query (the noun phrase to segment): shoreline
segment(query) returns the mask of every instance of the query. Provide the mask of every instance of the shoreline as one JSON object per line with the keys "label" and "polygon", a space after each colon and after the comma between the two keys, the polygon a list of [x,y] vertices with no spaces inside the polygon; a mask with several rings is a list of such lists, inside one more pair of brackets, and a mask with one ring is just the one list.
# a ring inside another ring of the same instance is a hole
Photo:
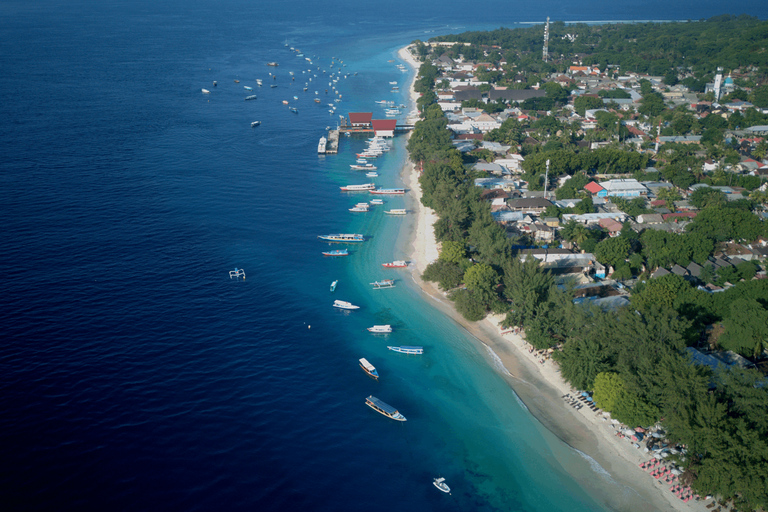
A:
{"label": "shoreline", "polygon": [[[505,380],[526,406],[535,419],[562,441],[602,468],[618,485],[626,490],[623,496],[600,495],[601,486],[594,481],[590,489],[607,506],[616,510],[659,510],[704,511],[711,500],[685,503],[669,490],[669,484],[663,483],[641,469],[639,464],[650,459],[651,455],[636,448],[627,440],[616,436],[616,428],[603,414],[584,407],[580,411],[568,406],[562,396],[566,394],[574,395],[574,391],[563,379],[556,364],[550,358],[541,363],[542,356],[528,351],[529,346],[520,335],[513,333],[500,334],[499,323],[504,316],[490,315],[480,322],[468,322],[459,314],[436,284],[423,281],[421,276],[427,265],[439,256],[439,247],[434,234],[433,225],[438,219],[434,211],[420,204],[421,190],[418,180],[419,170],[408,159],[402,170],[402,177],[405,187],[410,191],[416,218],[405,252],[408,256],[412,278],[431,304],[472,335],[475,340],[486,348],[487,360]],[[409,52],[409,45],[398,50],[398,56],[412,68],[415,74],[409,85],[410,106],[414,109],[418,94],[413,90],[419,65]]]}

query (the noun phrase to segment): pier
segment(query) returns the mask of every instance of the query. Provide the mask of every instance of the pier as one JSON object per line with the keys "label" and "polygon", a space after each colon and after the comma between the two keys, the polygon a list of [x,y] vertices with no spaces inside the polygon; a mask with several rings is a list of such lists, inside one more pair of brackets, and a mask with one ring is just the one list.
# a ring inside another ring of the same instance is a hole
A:
{"label": "pier", "polygon": [[339,130],[337,129],[335,130],[329,130],[325,154],[338,154],[339,138]]}

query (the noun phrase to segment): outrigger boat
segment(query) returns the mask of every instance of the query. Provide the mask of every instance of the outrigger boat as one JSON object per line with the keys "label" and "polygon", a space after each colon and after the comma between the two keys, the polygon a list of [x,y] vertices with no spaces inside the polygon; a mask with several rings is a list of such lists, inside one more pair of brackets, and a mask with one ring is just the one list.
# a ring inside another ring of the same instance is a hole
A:
{"label": "outrigger boat", "polygon": [[235,268],[234,270],[230,271],[229,272],[230,279],[237,279],[242,278],[244,281],[246,277],[245,275],[245,271],[242,269]]}
{"label": "outrigger boat", "polygon": [[418,355],[423,354],[423,347],[419,346],[387,346],[388,349],[393,351],[401,353]]}
{"label": "outrigger boat", "polygon": [[392,419],[399,421],[406,421],[406,419],[398,410],[375,397],[371,395],[366,400],[366,405],[367,405],[376,411]]}
{"label": "outrigger boat", "polygon": [[387,195],[401,195],[405,193],[405,189],[386,189],[380,188],[382,189],[376,189],[368,191],[372,194]]}
{"label": "outrigger boat", "polygon": [[385,279],[380,281],[376,281],[372,283],[370,283],[373,287],[375,289],[393,288],[395,285],[394,280],[390,279]]}
{"label": "outrigger boat", "polygon": [[322,240],[330,241],[335,242],[365,242],[365,237],[361,234],[330,234],[328,235],[319,235],[318,238]]}
{"label": "outrigger boat", "polygon": [[360,358],[359,361],[361,367],[368,375],[377,380],[379,379],[379,375],[375,367],[371,364],[364,358]]}
{"label": "outrigger boat", "polygon": [[391,215],[406,215],[408,210],[404,209],[392,209],[390,210],[385,211],[386,214]]}

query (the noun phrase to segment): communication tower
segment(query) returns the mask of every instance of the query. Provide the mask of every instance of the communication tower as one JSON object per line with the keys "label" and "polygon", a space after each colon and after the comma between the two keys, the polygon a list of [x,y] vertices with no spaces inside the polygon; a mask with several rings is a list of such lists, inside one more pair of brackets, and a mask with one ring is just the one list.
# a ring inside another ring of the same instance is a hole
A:
{"label": "communication tower", "polygon": [[549,29],[549,23],[550,19],[548,16],[546,22],[544,31],[544,35],[543,54],[542,54],[544,62],[548,62],[548,51]]}
{"label": "communication tower", "polygon": [[723,81],[722,76],[723,68],[718,66],[715,79],[714,86],[714,91],[715,101],[719,100],[721,95],[722,81]]}

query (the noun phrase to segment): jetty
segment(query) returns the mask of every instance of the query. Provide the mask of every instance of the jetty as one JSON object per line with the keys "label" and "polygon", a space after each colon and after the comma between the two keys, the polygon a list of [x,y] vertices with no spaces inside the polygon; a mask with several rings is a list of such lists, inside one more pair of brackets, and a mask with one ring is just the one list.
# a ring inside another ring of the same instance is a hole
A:
{"label": "jetty", "polygon": [[325,152],[325,154],[338,154],[339,138],[339,129],[329,130]]}

